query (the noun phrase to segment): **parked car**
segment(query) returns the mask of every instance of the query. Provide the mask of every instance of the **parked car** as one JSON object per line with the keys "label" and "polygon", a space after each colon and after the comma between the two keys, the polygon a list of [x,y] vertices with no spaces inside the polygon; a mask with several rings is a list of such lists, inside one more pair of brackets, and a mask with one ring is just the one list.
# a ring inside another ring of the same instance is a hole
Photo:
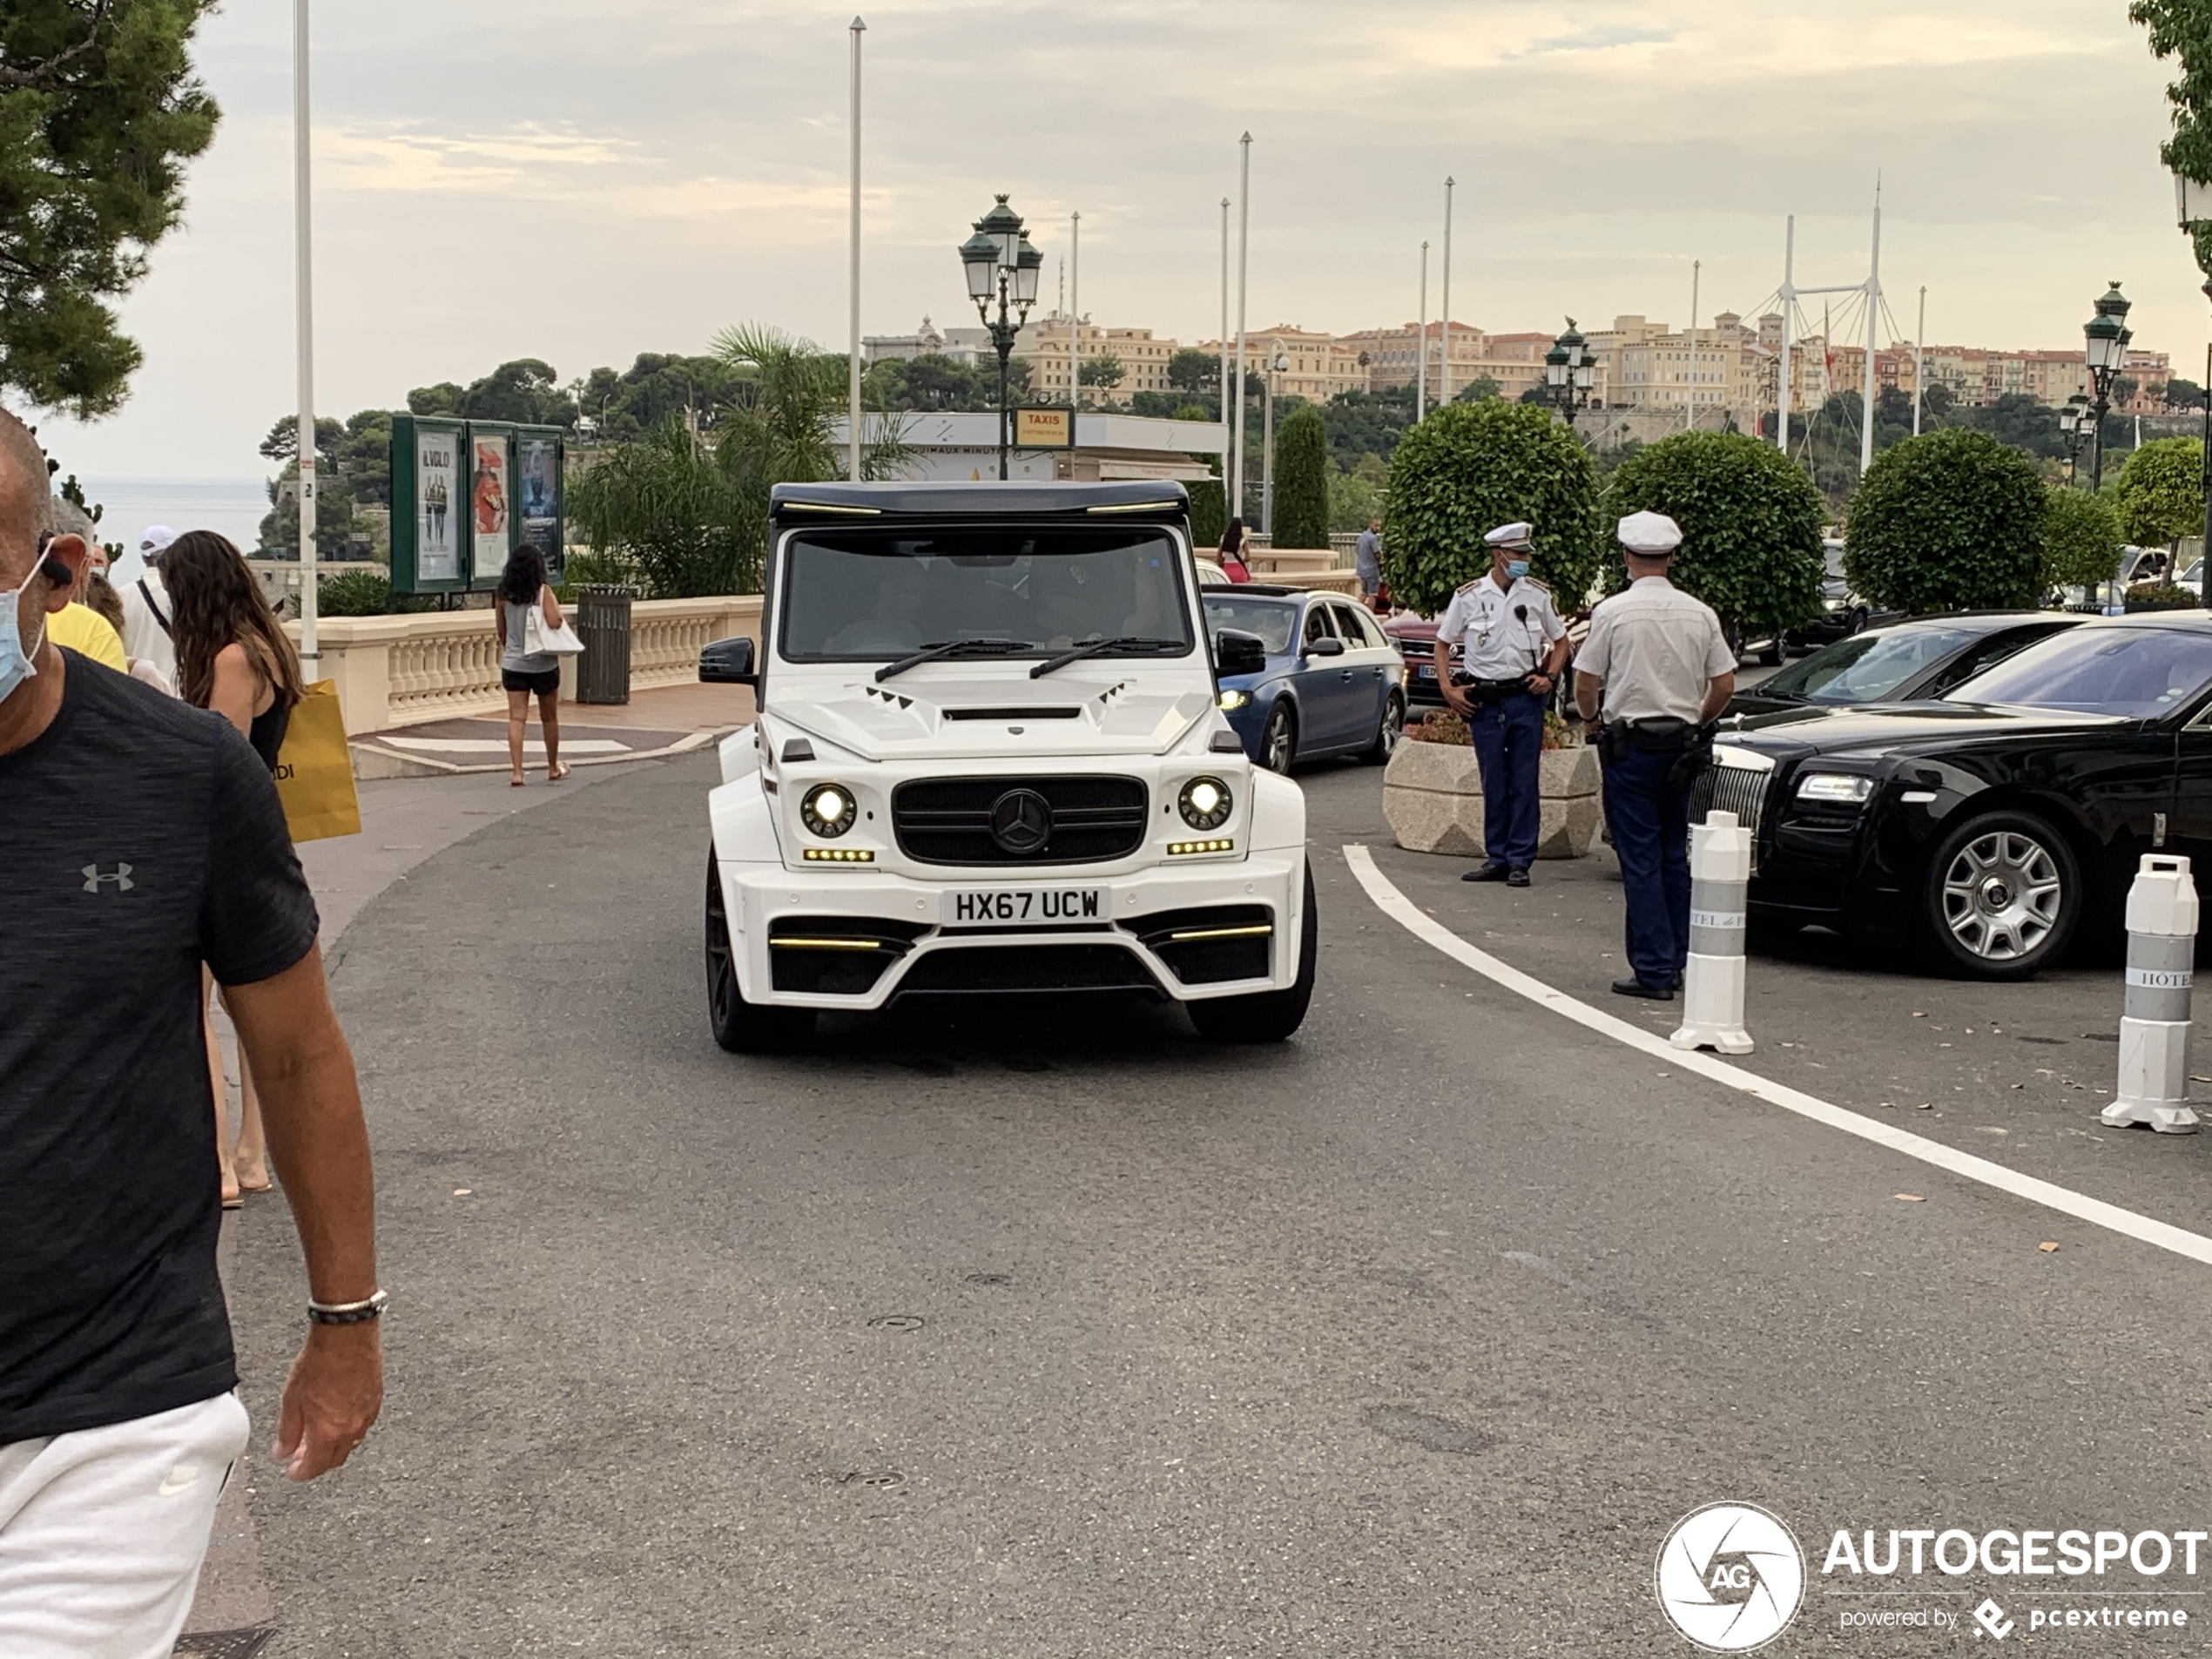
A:
{"label": "parked car", "polygon": [[1249,584],[1231,591],[1207,590],[1202,598],[1207,625],[1217,637],[1226,629],[1258,637],[1265,652],[1264,666],[1252,672],[1220,677],[1219,705],[1254,761],[1280,774],[1298,762],[1333,755],[1356,754],[1377,765],[1388,759],[1404,727],[1407,705],[1399,652],[1366,608],[1334,595]]}
{"label": "parked car", "polygon": [[1177,483],[831,483],[772,489],[761,637],[718,640],[701,652],[700,679],[753,687],[759,715],[720,745],[721,784],[711,792],[705,914],[707,1012],[720,1046],[745,1052],[803,1042],[822,1010],[875,1010],[895,1000],[980,992],[1131,993],[1181,1003],[1201,1034],[1224,1041],[1279,1041],[1302,1022],[1313,984],[1317,935],[1302,792],[1252,765],[1217,703],[1217,677],[1251,673],[1265,660],[1258,639],[1226,628],[1210,644],[1192,568],[1185,493]]}
{"label": "parked car", "polygon": [[1791,653],[1801,654],[1853,636],[1871,626],[1883,625],[1904,619],[1904,612],[1876,606],[1852,590],[1844,567],[1845,543],[1832,537],[1824,543],[1824,572],[1822,583],[1822,617],[1785,634],[1784,645]]}
{"label": "parked car", "polygon": [[1199,556],[1194,562],[1200,588],[1224,588],[1235,585],[1224,569],[1217,561]]}
{"label": "parked car", "polygon": [[1949,969],[1985,980],[2026,978],[2056,960],[2086,918],[2115,928],[2141,853],[2160,849],[2189,855],[2201,887],[2212,880],[2212,617],[2188,611],[2084,621],[2013,654],[1940,699],[1841,708],[1811,705],[1745,718],[1723,733],[1697,786],[1694,816],[1730,809],[1755,832],[1750,910],[1755,922],[1827,925],[1843,932],[1916,939]]}
{"label": "parked car", "polygon": [[[1437,622],[1409,615],[1393,618],[1383,624],[1385,631],[1401,655],[1405,668],[1405,688],[1409,710],[1422,712],[1447,706],[1436,677],[1433,656]],[[1579,720],[1573,699],[1572,658],[1588,636],[1590,622],[1586,613],[1566,618],[1570,651],[1569,664],[1555,683],[1553,706],[1563,719]],[[1457,641],[1449,646],[1449,660],[1455,684],[1462,675],[1463,650]]]}
{"label": "parked car", "polygon": [[1868,630],[1822,648],[1731,699],[1727,714],[1750,716],[1797,707],[1896,702],[1939,697],[2024,647],[2082,620],[2078,617],[2043,611],[2004,611],[1926,617]]}

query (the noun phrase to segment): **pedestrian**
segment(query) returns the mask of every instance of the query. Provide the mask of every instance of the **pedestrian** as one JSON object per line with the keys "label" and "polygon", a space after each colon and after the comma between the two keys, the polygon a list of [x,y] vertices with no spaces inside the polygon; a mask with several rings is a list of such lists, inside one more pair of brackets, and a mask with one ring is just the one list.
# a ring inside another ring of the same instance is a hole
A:
{"label": "pedestrian", "polygon": [[[176,538],[164,559],[179,669],[179,691],[184,701],[225,716],[273,775],[293,711],[306,694],[296,652],[237,547],[217,532],[196,529]],[[242,1044],[239,1052],[239,1108],[238,1135],[229,1135],[224,1091],[219,1089],[214,1107],[225,1207],[237,1207],[245,1193],[271,1190],[260,1099],[252,1065]]]}
{"label": "pedestrian", "polygon": [[[1540,813],[1540,762],[1548,699],[1568,647],[1548,587],[1529,575],[1534,530],[1530,523],[1516,522],[1489,531],[1485,539],[1493,556],[1491,571],[1456,590],[1439,623],[1433,650],[1438,683],[1448,705],[1467,720],[1483,790],[1486,863],[1461,879],[1527,887],[1538,843]],[[1449,647],[1461,642],[1466,686],[1453,685]]]}
{"label": "pedestrian", "polygon": [[125,612],[123,637],[125,651],[132,664],[149,664],[173,691],[178,672],[171,617],[172,607],[159,568],[168,549],[177,539],[176,533],[166,525],[154,524],[142,531],[136,556],[140,568],[134,576],[118,566]]}
{"label": "pedestrian", "polygon": [[549,582],[544,556],[534,544],[523,543],[508,559],[498,586],[496,630],[501,651],[502,681],[509,703],[508,733],[513,787],[525,783],[524,740],[531,698],[537,699],[550,782],[559,782],[571,769],[559,763],[559,661],[556,656],[527,649],[527,624],[534,608],[549,631],[563,625],[560,606]]}
{"label": "pedestrian", "polygon": [[1624,995],[1671,1001],[1680,986],[1688,956],[1691,881],[1688,855],[1689,797],[1697,776],[1710,760],[1712,724],[1733,695],[1736,660],[1716,616],[1707,605],[1671,585],[1667,575],[1683,534],[1672,518],[1646,510],[1619,520],[1617,533],[1632,582],[1627,590],[1600,603],[1576,664],[1576,700],[1586,722],[1604,718],[1597,745],[1603,766],[1603,805],[1625,891],[1627,976],[1614,980],[1612,990]]}
{"label": "pedestrian", "polygon": [[1355,543],[1355,572],[1362,598],[1372,607],[1381,587],[1379,530],[1382,523],[1379,517],[1371,517]]}
{"label": "pedestrian", "polygon": [[[81,566],[73,570],[71,580],[60,596],[63,602],[47,618],[44,636],[58,647],[70,650],[118,673],[128,673],[128,663],[119,632],[96,611],[82,602],[85,583],[85,570]],[[51,532],[41,531],[37,539],[37,550],[42,553],[58,538]],[[82,538],[73,538],[81,547]]]}
{"label": "pedestrian", "polygon": [[216,1255],[219,1229],[199,1012],[202,961],[231,989],[244,1042],[268,1087],[272,1136],[306,1257],[310,1328],[285,1388],[273,1450],[293,1480],[308,1480],[344,1462],[376,1420],[381,1395],[371,1163],[353,1063],[327,997],[313,904],[269,774],[229,725],[57,649],[45,631],[85,561],[82,538],[61,535],[42,556],[36,535],[48,478],[40,448],[19,421],[0,414],[0,823],[10,827],[0,880],[6,948],[0,955],[0,1652],[11,1659],[153,1659],[170,1653],[188,1613],[219,1494],[248,1434]]}
{"label": "pedestrian", "polygon": [[1231,517],[1217,551],[1218,561],[1232,583],[1242,584],[1251,583],[1251,574],[1243,557],[1245,534],[1241,517]]}

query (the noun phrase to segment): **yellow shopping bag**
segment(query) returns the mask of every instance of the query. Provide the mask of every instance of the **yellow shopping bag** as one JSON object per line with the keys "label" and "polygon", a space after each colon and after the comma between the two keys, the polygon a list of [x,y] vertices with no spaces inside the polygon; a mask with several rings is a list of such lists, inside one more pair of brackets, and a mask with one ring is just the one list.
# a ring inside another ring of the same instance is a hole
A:
{"label": "yellow shopping bag", "polygon": [[275,772],[277,786],[294,843],[361,833],[361,825],[349,747],[347,742],[340,701],[334,681],[323,680],[307,685],[305,698],[293,711]]}

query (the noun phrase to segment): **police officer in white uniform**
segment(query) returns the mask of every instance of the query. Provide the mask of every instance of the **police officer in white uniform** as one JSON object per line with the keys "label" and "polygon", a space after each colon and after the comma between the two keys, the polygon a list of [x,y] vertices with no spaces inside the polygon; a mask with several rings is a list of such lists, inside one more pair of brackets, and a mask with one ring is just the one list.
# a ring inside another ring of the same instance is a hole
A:
{"label": "police officer in white uniform", "polygon": [[[1529,576],[1533,528],[1525,522],[1494,529],[1485,538],[1494,558],[1490,573],[1457,590],[1440,620],[1434,651],[1438,681],[1448,705],[1468,720],[1483,790],[1487,862],[1461,879],[1527,887],[1538,845],[1540,760],[1548,699],[1568,651],[1564,629],[1546,586]],[[1448,648],[1460,641],[1467,685],[1453,685]]]}
{"label": "police officer in white uniform", "polygon": [[1599,604],[1576,664],[1575,698],[1586,721],[1604,718],[1597,745],[1604,768],[1603,805],[1623,880],[1626,900],[1626,953],[1632,972],[1612,985],[1616,994],[1671,1001],[1687,965],[1691,884],[1688,852],[1690,790],[1710,755],[1710,726],[1733,695],[1736,659],[1714,611],[1670,583],[1667,575],[1683,534],[1671,517],[1645,510],[1619,520],[1617,533],[1632,580],[1629,589]]}

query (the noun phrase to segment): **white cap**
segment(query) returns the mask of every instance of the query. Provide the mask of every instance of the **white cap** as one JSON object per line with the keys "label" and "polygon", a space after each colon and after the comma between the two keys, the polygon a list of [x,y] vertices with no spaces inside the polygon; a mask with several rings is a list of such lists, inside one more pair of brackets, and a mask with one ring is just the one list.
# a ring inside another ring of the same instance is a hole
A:
{"label": "white cap", "polygon": [[165,550],[177,539],[177,532],[166,525],[154,524],[145,528],[138,543],[138,551],[143,555],[152,555]]}
{"label": "white cap", "polygon": [[1619,519],[1616,533],[1618,542],[1627,550],[1645,556],[1656,557],[1669,555],[1679,548],[1683,534],[1674,520],[1664,515],[1645,509]]}
{"label": "white cap", "polygon": [[1532,542],[1534,531],[1531,524],[1526,522],[1516,522],[1494,529],[1486,535],[1485,540],[1487,544],[1494,548],[1526,547]]}

